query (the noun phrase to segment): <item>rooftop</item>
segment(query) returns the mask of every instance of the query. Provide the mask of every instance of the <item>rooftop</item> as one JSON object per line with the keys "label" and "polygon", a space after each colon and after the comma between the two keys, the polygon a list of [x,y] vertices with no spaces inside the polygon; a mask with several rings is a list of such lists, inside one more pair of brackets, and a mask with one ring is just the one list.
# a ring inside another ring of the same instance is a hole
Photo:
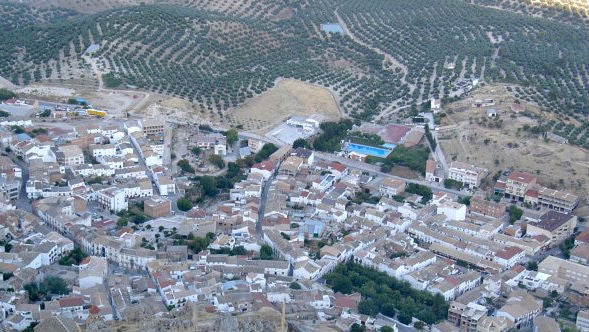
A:
{"label": "rooftop", "polygon": [[538,227],[552,232],[557,229],[572,218],[574,216],[566,214],[557,212],[551,210],[540,217],[540,222],[534,225]]}
{"label": "rooftop", "polygon": [[536,180],[536,176],[535,176],[531,174],[519,171],[513,171],[508,177],[508,179],[514,181],[528,184],[533,182]]}

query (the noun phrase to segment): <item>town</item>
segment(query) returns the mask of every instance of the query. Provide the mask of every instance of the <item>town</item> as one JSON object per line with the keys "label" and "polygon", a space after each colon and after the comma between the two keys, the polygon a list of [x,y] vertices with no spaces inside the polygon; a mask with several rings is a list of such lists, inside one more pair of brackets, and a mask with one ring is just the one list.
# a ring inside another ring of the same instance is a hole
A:
{"label": "town", "polygon": [[[263,136],[235,128],[216,128],[207,124],[188,125],[151,117],[113,116],[106,110],[93,109],[83,98],[57,103],[13,97],[4,101],[6,121],[0,122],[1,245],[0,254],[2,325],[4,329],[49,331],[59,325],[62,331],[113,326],[116,321],[170,320],[184,308],[215,315],[243,315],[268,307],[281,314],[280,328],[326,327],[345,331],[408,331],[412,329],[438,331],[589,331],[589,230],[584,230],[584,219],[574,214],[576,207],[586,205],[583,195],[542,185],[532,169],[507,169],[495,175],[480,166],[447,159],[436,139],[434,115],[442,111],[440,101],[434,99],[418,121],[384,125],[345,120],[330,122],[320,115],[292,117]],[[418,178],[390,174],[393,166],[402,165],[420,174]],[[484,191],[482,182],[492,184]],[[487,109],[489,118],[497,115]]]}

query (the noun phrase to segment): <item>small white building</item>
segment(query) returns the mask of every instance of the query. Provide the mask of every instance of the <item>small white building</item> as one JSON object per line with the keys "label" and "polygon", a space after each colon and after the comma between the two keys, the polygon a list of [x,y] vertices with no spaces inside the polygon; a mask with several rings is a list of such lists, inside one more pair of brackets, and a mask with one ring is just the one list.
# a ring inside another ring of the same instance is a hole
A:
{"label": "small white building", "polygon": [[107,209],[111,211],[117,212],[128,209],[128,202],[125,193],[125,189],[120,189],[116,187],[112,187],[99,191],[96,196],[98,201],[100,205]]}

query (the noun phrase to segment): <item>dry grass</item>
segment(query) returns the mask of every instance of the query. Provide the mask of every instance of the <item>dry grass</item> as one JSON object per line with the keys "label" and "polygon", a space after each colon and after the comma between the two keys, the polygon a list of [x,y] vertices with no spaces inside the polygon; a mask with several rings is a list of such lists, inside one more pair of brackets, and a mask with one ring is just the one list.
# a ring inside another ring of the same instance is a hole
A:
{"label": "dry grass", "polygon": [[241,125],[247,130],[253,130],[261,133],[275,126],[283,121],[290,116],[297,115],[306,116],[304,115],[322,114],[335,121],[341,117],[333,95],[327,89],[299,81],[291,80],[279,80],[275,87],[245,102],[245,104],[234,110],[228,111],[225,117],[226,123],[232,126]]}
{"label": "dry grass", "polygon": [[[448,159],[456,160],[470,163],[490,169],[490,174],[510,168],[527,171],[538,175],[540,183],[547,186],[564,188],[579,193],[588,194],[589,174],[589,153],[585,150],[572,145],[547,142],[520,129],[526,124],[533,126],[537,124],[537,120],[513,112],[509,109],[509,105],[514,99],[500,86],[486,88],[473,94],[472,99],[489,98],[494,98],[499,104],[487,108],[495,108],[498,112],[503,125],[499,128],[487,125],[495,122],[486,117],[486,108],[472,108],[468,99],[447,106],[448,115],[442,124],[455,125],[446,130],[441,129],[438,134],[440,143]],[[540,112],[536,105],[525,104],[525,110],[548,119],[554,115]]]}

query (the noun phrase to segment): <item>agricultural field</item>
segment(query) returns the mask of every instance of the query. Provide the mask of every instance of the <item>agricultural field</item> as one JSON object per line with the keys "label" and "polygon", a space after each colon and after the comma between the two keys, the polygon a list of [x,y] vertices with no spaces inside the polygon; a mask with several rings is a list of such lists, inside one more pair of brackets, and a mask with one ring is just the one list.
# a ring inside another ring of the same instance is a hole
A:
{"label": "agricultural field", "polygon": [[[499,171],[510,169],[519,169],[537,174],[541,183],[552,188],[560,187],[588,195],[589,175],[589,153],[584,149],[568,144],[562,144],[545,139],[541,133],[528,130],[543,123],[558,123],[554,114],[547,112],[542,112],[536,104],[522,103],[522,112],[515,113],[510,107],[516,99],[503,85],[485,87],[468,98],[448,105],[438,133],[439,142],[448,159],[470,163],[489,169],[489,179]],[[471,106],[473,99],[494,98],[496,105],[477,108]],[[485,111],[490,108],[496,109],[498,118],[490,118]],[[576,120],[569,118],[569,122],[573,127]]]}
{"label": "agricultural field", "polygon": [[[278,79],[293,79],[322,86],[338,94],[342,115],[368,120],[405,106],[418,105],[432,97],[455,97],[461,92],[458,86],[463,81],[478,78],[487,83],[517,83],[521,85],[521,100],[535,103],[554,112],[586,116],[589,112],[588,88],[589,72],[589,30],[579,14],[572,14],[558,19],[537,17],[532,9],[497,10],[488,6],[505,9],[504,1],[479,0],[472,3],[455,0],[401,0],[397,1],[321,0],[259,0],[246,2],[203,0],[174,0],[165,5],[157,1],[112,0],[90,1],[50,0],[51,5],[65,7],[32,7],[25,4],[0,3],[0,14],[7,18],[0,25],[0,37],[4,42],[0,50],[0,75],[19,85],[42,82],[91,84],[97,73],[109,74],[122,82],[120,89],[135,89],[184,99],[211,117],[221,118],[239,108],[247,100],[272,88]],[[344,34],[322,32],[319,26],[328,22],[340,23]],[[84,54],[92,43],[101,47],[91,54]]]}

